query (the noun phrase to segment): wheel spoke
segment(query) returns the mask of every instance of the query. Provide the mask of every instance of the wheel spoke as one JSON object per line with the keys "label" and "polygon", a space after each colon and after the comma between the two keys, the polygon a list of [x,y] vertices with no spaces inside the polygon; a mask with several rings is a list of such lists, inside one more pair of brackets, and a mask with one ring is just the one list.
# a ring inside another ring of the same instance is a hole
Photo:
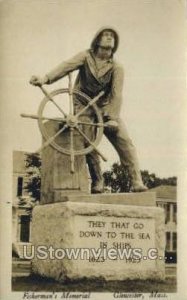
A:
{"label": "wheel spoke", "polygon": [[53,99],[43,87],[44,86],[39,86],[42,91],[47,98],[55,105],[62,114],[66,117],[67,115],[62,109]]}
{"label": "wheel spoke", "polygon": [[72,75],[73,74],[69,73],[69,93],[70,107],[70,115],[74,115],[74,109],[73,98],[73,94],[72,79]]}
{"label": "wheel spoke", "polygon": [[78,121],[78,125],[79,124],[91,126],[102,127],[106,127],[108,126],[102,123],[93,123],[81,121]]}
{"label": "wheel spoke", "polygon": [[76,117],[78,117],[82,114],[94,104],[98,101],[100,97],[104,95],[104,92],[103,91],[101,92],[88,103],[81,111],[76,114]]}
{"label": "wheel spoke", "polygon": [[48,120],[52,121],[50,120],[60,122],[65,122],[65,119],[63,118],[58,118],[44,117],[40,117],[36,115],[25,114],[21,114],[21,117],[34,119],[38,120],[39,119],[44,120]]}
{"label": "wheel spoke", "polygon": [[55,135],[51,137],[46,141],[44,142],[42,146],[41,146],[37,152],[40,152],[41,151],[51,143],[55,140],[55,138],[61,134],[68,126],[66,125],[64,125]]}
{"label": "wheel spoke", "polygon": [[78,131],[84,138],[96,151],[101,157],[104,161],[107,161],[106,157],[101,153],[99,149],[97,149],[97,147],[95,145],[84,133],[77,125],[76,127],[75,127]]}
{"label": "wheel spoke", "polygon": [[70,153],[71,167],[71,173],[74,173],[75,172],[74,167],[74,158],[75,160],[74,155],[74,147],[73,136],[74,128],[71,127],[70,130]]}

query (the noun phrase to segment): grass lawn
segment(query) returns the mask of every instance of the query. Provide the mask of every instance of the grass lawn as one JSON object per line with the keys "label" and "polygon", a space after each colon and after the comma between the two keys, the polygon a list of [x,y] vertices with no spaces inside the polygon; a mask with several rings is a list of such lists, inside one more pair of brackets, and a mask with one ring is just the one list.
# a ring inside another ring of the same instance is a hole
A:
{"label": "grass lawn", "polygon": [[55,281],[55,280],[43,278],[38,276],[31,276],[27,277],[17,277],[12,279],[12,291],[36,291],[40,292],[45,291],[52,292],[50,291],[59,292],[65,291],[78,292],[128,292],[135,292],[150,293],[154,291],[169,293],[176,293],[176,278],[169,278],[162,282],[155,282],[151,280],[144,281],[142,280],[136,280],[114,281],[105,281],[102,279],[83,279],[75,281],[68,281],[61,283]]}

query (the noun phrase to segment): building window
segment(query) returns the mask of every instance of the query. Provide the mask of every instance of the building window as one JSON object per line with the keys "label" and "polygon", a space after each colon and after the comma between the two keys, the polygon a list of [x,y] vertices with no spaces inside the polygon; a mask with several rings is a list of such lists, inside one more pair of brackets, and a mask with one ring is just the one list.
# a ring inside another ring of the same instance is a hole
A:
{"label": "building window", "polygon": [[170,220],[170,203],[168,203],[167,202],[166,207],[165,214],[166,212],[165,219],[165,223],[168,223]]}
{"label": "building window", "polygon": [[173,222],[177,223],[177,206],[175,203],[173,206]]}
{"label": "building window", "polygon": [[170,251],[170,247],[171,233],[170,232],[166,232],[166,251]]}
{"label": "building window", "polygon": [[22,196],[23,188],[23,177],[18,177],[17,186],[17,194],[18,198],[20,196]]}
{"label": "building window", "polygon": [[29,242],[30,234],[30,216],[26,215],[22,215],[20,218],[20,241],[23,242]]}
{"label": "building window", "polygon": [[173,232],[172,248],[174,248],[171,250],[176,251],[177,249],[177,233],[175,232]]}

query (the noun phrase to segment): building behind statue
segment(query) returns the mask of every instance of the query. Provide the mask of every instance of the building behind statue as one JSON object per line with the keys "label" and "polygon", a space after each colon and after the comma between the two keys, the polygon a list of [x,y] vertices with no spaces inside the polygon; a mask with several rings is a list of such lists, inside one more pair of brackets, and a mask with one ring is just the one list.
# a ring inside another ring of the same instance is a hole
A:
{"label": "building behind statue", "polygon": [[13,190],[12,213],[12,248],[13,256],[16,256],[22,258],[23,254],[23,245],[27,245],[28,252],[31,245],[31,225],[30,227],[31,221],[32,204],[32,199],[28,192],[26,191],[25,187],[27,179],[26,165],[25,162],[26,156],[26,152],[20,151],[13,151]]}

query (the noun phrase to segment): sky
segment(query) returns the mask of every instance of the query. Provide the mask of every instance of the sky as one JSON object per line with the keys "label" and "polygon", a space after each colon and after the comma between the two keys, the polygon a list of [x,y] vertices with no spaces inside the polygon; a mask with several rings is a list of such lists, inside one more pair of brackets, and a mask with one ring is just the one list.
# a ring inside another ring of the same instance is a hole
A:
{"label": "sky", "polygon": [[[41,135],[38,128],[37,121],[21,118],[20,113],[36,114],[43,95],[39,89],[30,85],[29,80],[32,75],[43,76],[61,62],[88,48],[95,33],[101,27],[107,25],[117,28],[120,37],[119,48],[115,55],[115,59],[123,65],[125,72],[125,81],[123,91],[123,102],[121,114],[138,153],[140,168],[152,172],[161,177],[177,176],[179,172],[185,168],[185,158],[187,159],[185,142],[187,135],[185,124],[186,105],[185,58],[185,16],[184,1],[176,0],[44,0],[12,0],[0,1],[0,58],[1,62],[0,79],[0,114],[2,161],[2,166],[11,161],[10,157],[13,150],[34,151],[40,147],[41,141]],[[117,154],[107,140],[103,138],[100,149],[108,157],[108,162],[101,165],[104,170],[110,168],[113,162],[119,161]],[[46,87],[48,91],[67,86],[66,78]]]}

